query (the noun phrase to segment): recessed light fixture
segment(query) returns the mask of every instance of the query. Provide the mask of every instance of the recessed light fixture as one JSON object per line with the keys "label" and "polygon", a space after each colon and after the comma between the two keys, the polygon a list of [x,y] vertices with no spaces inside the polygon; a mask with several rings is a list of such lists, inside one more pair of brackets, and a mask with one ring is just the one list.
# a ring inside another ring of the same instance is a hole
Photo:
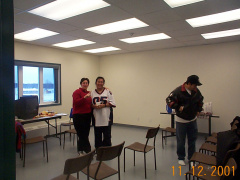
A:
{"label": "recessed light fixture", "polygon": [[136,43],[143,42],[152,41],[166,39],[172,38],[167,35],[163,33],[159,33],[157,34],[148,35],[135,37],[130,38],[120,39],[120,40],[125,42],[128,43]]}
{"label": "recessed light fixture", "polygon": [[78,39],[78,40],[69,41],[55,44],[52,45],[55,46],[61,47],[65,48],[68,48],[80,46],[91,44],[96,43],[94,42],[82,39]]}
{"label": "recessed light fixture", "polygon": [[111,5],[107,3],[102,0],[91,0],[91,2],[88,0],[57,0],[37,8],[30,11],[28,12],[30,13],[44,17],[54,20],[58,21],[81,14],[99,9],[109,6]]}
{"label": "recessed light fixture", "polygon": [[148,26],[150,26],[145,23],[135,18],[131,18],[129,19],[123,20],[111,23],[106,24],[93,27],[85,29],[86,30],[99,34],[106,34],[116,32],[122,31],[126,30],[139,28]]}
{"label": "recessed light fixture", "polygon": [[186,5],[202,1],[205,1],[203,0],[163,0],[172,8],[173,8]]}
{"label": "recessed light fixture", "polygon": [[216,32],[211,33],[201,34],[205,39],[209,39],[218,38],[231,36],[240,35],[240,27],[239,29],[235,29],[222,31]]}
{"label": "recessed light fixture", "polygon": [[35,28],[31,30],[30,30],[20,33],[14,35],[14,38],[17,39],[28,41],[32,41],[35,40],[40,39],[51,36],[58,34],[60,34],[52,31],[51,31],[39,28]]}
{"label": "recessed light fixture", "polygon": [[238,20],[240,19],[240,9],[237,9],[233,10],[220,13],[205,16],[189,19],[185,20],[193,27],[198,27],[210,25],[215,24],[227,22],[231,21]]}
{"label": "recessed light fixture", "polygon": [[121,49],[114,47],[111,46],[109,47],[100,48],[88,50],[84,50],[84,52],[95,53],[106,52],[110,51],[121,50]]}

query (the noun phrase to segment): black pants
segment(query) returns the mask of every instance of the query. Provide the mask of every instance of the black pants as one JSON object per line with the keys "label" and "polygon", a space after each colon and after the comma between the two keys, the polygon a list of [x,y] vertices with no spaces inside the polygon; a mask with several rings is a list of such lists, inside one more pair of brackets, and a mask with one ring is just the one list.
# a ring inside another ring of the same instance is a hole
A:
{"label": "black pants", "polygon": [[77,132],[78,138],[78,151],[85,151],[87,153],[91,151],[91,146],[89,140],[89,136],[91,120],[91,113],[86,113],[88,114],[74,114],[73,116],[73,120],[74,126]]}
{"label": "black pants", "polygon": [[95,139],[95,147],[96,149],[102,146],[109,146],[113,145],[111,143],[111,125],[107,126],[103,126],[97,127],[96,126],[94,127]]}

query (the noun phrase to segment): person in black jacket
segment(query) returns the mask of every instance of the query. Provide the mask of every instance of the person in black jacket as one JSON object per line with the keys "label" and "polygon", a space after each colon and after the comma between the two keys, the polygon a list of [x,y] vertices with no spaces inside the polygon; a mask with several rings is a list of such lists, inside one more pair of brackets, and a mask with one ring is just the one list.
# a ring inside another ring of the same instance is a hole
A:
{"label": "person in black jacket", "polygon": [[175,109],[176,115],[176,127],[177,147],[178,163],[181,165],[185,165],[185,155],[186,157],[185,148],[186,135],[188,139],[188,160],[190,160],[193,154],[196,150],[196,143],[198,131],[197,126],[197,122],[196,122],[198,114],[202,111],[203,101],[203,97],[201,93],[197,87],[203,85],[199,81],[199,77],[196,75],[192,75],[188,77],[186,82],[182,85],[173,90],[170,94],[166,99],[167,104],[170,108]]}

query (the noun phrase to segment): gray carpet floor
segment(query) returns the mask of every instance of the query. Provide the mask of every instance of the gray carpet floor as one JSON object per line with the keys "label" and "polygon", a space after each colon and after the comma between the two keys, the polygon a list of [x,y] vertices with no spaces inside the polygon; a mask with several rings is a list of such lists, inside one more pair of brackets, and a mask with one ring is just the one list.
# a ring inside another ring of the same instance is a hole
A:
{"label": "gray carpet floor", "polygon": [[[76,145],[76,141],[74,146],[68,135],[67,134],[66,139],[65,150],[59,143],[59,139],[52,137],[48,139],[49,163],[43,156],[42,149],[42,144],[40,143],[29,145],[26,152],[26,163],[25,167],[22,167],[22,161],[21,161],[18,153],[16,153],[16,172],[17,180],[48,180],[63,173],[64,164],[66,159],[78,156]],[[161,129],[157,135],[156,144],[157,170],[154,169],[154,158],[153,151],[147,152],[147,179],[153,180],[157,180],[161,179],[166,180],[176,180],[185,179],[184,173],[188,171],[188,162],[186,162],[186,166],[179,167],[176,152],[176,138],[174,137],[167,138],[167,144],[164,149],[162,148]],[[116,145],[124,141],[126,146],[136,142],[146,143],[146,137],[147,128],[121,125],[113,125],[112,130],[112,144]],[[121,167],[121,180],[130,180],[134,179],[141,180],[145,179],[144,174],[144,159],[142,153],[136,153],[136,166],[133,165],[133,151],[126,150],[126,172],[123,172],[123,152],[122,152],[120,165]],[[29,137],[46,133],[44,129],[27,132]],[[204,141],[206,135],[199,134],[197,142],[197,151]],[[93,149],[94,147],[94,131],[92,127],[89,138]],[[117,169],[117,159],[107,162],[107,164]],[[119,176],[115,175],[108,178],[110,180],[117,180]],[[86,175],[80,172],[80,179],[87,179]],[[96,162],[95,158],[92,162]]]}

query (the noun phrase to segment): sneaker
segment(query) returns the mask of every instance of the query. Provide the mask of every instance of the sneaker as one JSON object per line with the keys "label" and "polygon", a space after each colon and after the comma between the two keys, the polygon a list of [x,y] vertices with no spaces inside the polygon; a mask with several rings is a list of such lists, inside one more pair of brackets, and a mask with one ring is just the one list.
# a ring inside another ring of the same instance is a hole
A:
{"label": "sneaker", "polygon": [[178,160],[178,164],[182,166],[185,166],[186,165],[184,161],[185,160]]}
{"label": "sneaker", "polygon": [[80,151],[81,154],[84,155],[87,153],[84,151]]}
{"label": "sneaker", "polygon": [[194,162],[190,162],[190,168],[192,168],[194,166]]}
{"label": "sneaker", "polygon": [[83,151],[78,151],[79,156],[81,156],[85,154],[87,154]]}

